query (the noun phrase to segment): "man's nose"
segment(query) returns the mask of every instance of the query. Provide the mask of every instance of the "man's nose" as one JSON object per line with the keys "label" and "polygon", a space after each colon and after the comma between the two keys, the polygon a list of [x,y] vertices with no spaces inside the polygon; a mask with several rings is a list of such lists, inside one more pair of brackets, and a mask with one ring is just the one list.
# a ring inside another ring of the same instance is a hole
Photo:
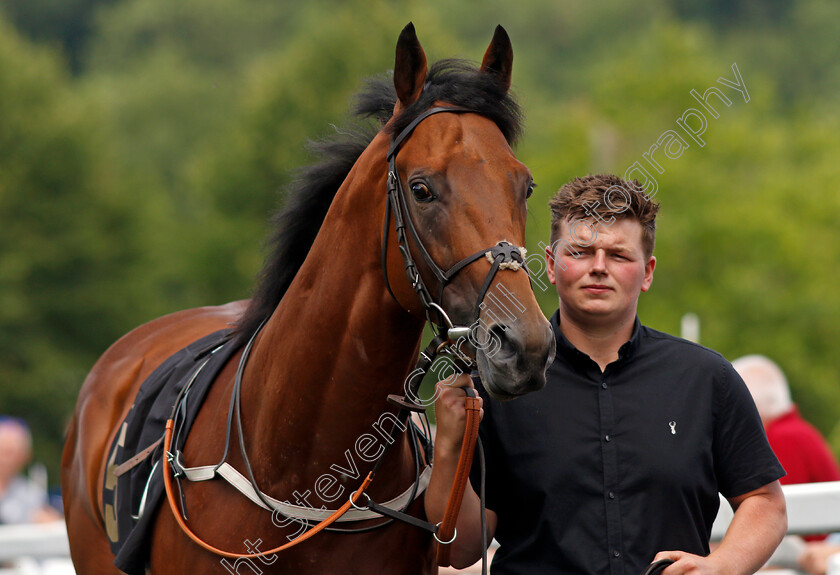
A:
{"label": "man's nose", "polygon": [[596,250],[592,262],[592,268],[593,272],[597,272],[601,273],[606,270],[606,255],[604,250]]}

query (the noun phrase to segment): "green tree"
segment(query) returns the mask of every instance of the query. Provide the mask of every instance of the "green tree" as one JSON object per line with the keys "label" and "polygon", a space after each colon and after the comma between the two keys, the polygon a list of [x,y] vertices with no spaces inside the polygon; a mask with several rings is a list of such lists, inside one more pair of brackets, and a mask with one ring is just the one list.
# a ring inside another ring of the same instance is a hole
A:
{"label": "green tree", "polygon": [[136,240],[135,211],[121,191],[122,187],[105,161],[95,122],[91,122],[90,109],[76,100],[55,54],[28,45],[5,23],[0,21],[0,106],[5,111],[0,119],[0,212],[4,219],[0,231],[0,381],[0,411],[27,417],[34,429],[38,456],[48,461],[55,472],[67,416],[72,409],[80,383],[97,355],[142,314],[142,306],[130,283],[140,253]]}

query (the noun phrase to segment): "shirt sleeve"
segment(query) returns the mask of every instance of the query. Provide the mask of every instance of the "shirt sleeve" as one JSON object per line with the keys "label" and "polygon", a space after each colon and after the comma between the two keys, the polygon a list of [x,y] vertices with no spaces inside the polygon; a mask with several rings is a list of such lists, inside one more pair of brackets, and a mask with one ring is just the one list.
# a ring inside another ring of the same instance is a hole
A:
{"label": "shirt sleeve", "polygon": [[742,495],[768,484],[784,476],[785,472],[770,446],[756,408],[748,389],[730,363],[721,358],[721,364],[714,379],[715,385],[714,415],[715,419],[713,446],[715,472],[721,494],[728,498]]}

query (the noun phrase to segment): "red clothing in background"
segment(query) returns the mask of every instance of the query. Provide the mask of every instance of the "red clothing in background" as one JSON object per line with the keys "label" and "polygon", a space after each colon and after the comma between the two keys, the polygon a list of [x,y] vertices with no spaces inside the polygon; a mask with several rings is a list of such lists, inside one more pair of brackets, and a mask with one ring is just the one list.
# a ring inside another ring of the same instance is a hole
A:
{"label": "red clothing in background", "polygon": [[[767,438],[775,454],[788,474],[780,479],[780,484],[794,484],[833,481],[840,481],[840,467],[822,435],[810,424],[800,416],[798,409],[794,406],[790,411],[774,420],[766,426]],[[826,535],[810,535],[802,537],[807,541],[820,541],[825,539]]]}
{"label": "red clothing in background", "polygon": [[798,410],[795,406],[792,410],[769,423],[766,428],[767,438],[773,450],[788,474],[780,479],[781,484],[793,484],[832,481],[840,481],[840,468],[822,435],[799,415]]}

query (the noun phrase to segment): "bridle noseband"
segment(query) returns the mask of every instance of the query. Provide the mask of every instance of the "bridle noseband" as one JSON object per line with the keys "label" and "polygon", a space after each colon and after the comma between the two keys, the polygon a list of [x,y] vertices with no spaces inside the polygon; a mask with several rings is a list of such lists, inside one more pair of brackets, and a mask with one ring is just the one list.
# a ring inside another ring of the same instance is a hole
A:
{"label": "bridle noseband", "polygon": [[[491,247],[483,249],[463,259],[445,271],[438,266],[427,250],[417,231],[408,209],[405,192],[400,180],[396,164],[396,158],[402,144],[423,120],[436,113],[469,113],[474,111],[467,108],[438,106],[426,110],[405,127],[399,134],[393,137],[386,157],[389,168],[387,179],[387,199],[382,248],[382,267],[387,289],[396,300],[389,282],[387,268],[387,245],[391,212],[393,212],[398,247],[405,263],[406,274],[424,309],[427,320],[436,334],[442,326],[447,329],[446,339],[455,341],[469,333],[470,327],[454,325],[442,306],[444,290],[459,272],[482,257],[487,257],[493,263],[478,293],[472,320],[473,324],[478,321],[481,305],[493,279],[501,266],[514,270],[525,266],[524,249],[503,240]],[[406,228],[425,262],[440,285],[437,301],[433,299],[418,269],[408,243]],[[432,320],[433,314],[437,316],[436,320]]]}

